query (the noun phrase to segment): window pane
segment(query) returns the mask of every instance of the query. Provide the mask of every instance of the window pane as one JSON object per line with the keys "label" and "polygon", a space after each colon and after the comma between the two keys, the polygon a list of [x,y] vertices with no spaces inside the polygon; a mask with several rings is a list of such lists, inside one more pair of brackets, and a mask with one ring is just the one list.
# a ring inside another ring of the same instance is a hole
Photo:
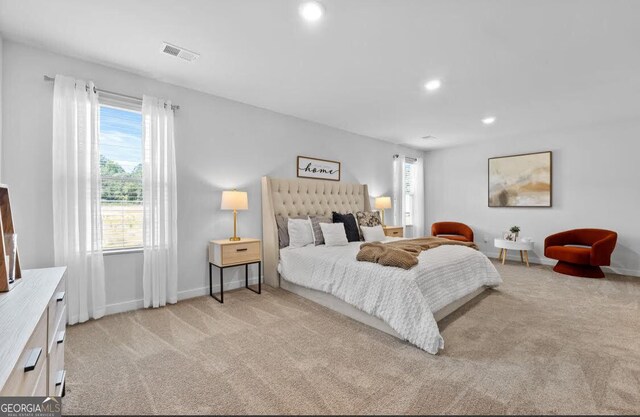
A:
{"label": "window pane", "polygon": [[100,110],[100,157],[102,181],[102,194],[103,249],[111,249],[142,247],[143,226],[142,187],[142,124],[141,113],[103,105]]}

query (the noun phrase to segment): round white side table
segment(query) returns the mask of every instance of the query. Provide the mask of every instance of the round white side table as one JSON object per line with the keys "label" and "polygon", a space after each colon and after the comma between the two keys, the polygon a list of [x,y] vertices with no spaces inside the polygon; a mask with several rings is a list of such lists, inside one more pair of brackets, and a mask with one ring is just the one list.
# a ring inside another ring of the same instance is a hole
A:
{"label": "round white side table", "polygon": [[506,259],[508,250],[519,250],[522,262],[529,266],[528,251],[533,250],[534,246],[534,241],[512,241],[501,239],[496,238],[494,241],[494,246],[500,249],[499,258],[504,265]]}

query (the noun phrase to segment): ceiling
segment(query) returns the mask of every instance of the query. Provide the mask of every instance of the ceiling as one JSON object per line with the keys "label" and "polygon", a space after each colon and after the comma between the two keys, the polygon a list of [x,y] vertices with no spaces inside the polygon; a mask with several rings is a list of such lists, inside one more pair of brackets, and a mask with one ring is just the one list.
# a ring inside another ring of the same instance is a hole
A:
{"label": "ceiling", "polygon": [[[624,120],[640,116],[640,23],[640,0],[322,0],[326,16],[313,25],[298,17],[299,0],[119,0],[99,1],[77,0],[0,0],[0,30],[3,36],[69,55],[127,70],[157,79],[372,137],[426,149],[500,137],[516,137],[537,132]],[[200,53],[199,60],[189,63],[159,53],[163,40]],[[441,78],[443,87],[430,94],[423,87],[425,81]],[[487,127],[479,120],[490,115],[498,117],[496,123]],[[428,134],[438,138],[430,141],[420,138]]]}

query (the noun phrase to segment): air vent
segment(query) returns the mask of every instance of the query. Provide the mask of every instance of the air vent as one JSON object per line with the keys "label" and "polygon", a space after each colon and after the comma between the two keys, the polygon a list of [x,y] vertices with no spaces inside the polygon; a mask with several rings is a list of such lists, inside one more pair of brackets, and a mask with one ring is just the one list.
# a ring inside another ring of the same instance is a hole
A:
{"label": "air vent", "polygon": [[427,140],[435,140],[438,138],[432,135],[426,135],[428,136],[423,136],[422,139]]}
{"label": "air vent", "polygon": [[164,42],[161,50],[162,52],[172,56],[177,57],[190,62],[195,60],[200,56],[199,54],[185,49],[181,47]]}

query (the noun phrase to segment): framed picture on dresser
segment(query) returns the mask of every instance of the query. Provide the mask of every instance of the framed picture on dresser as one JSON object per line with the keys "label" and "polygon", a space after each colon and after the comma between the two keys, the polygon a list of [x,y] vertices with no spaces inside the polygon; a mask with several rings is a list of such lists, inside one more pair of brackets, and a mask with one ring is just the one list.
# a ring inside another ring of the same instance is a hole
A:
{"label": "framed picture on dresser", "polygon": [[340,181],[341,175],[341,162],[302,156],[297,156],[297,177],[302,178],[320,179],[325,180]]}

